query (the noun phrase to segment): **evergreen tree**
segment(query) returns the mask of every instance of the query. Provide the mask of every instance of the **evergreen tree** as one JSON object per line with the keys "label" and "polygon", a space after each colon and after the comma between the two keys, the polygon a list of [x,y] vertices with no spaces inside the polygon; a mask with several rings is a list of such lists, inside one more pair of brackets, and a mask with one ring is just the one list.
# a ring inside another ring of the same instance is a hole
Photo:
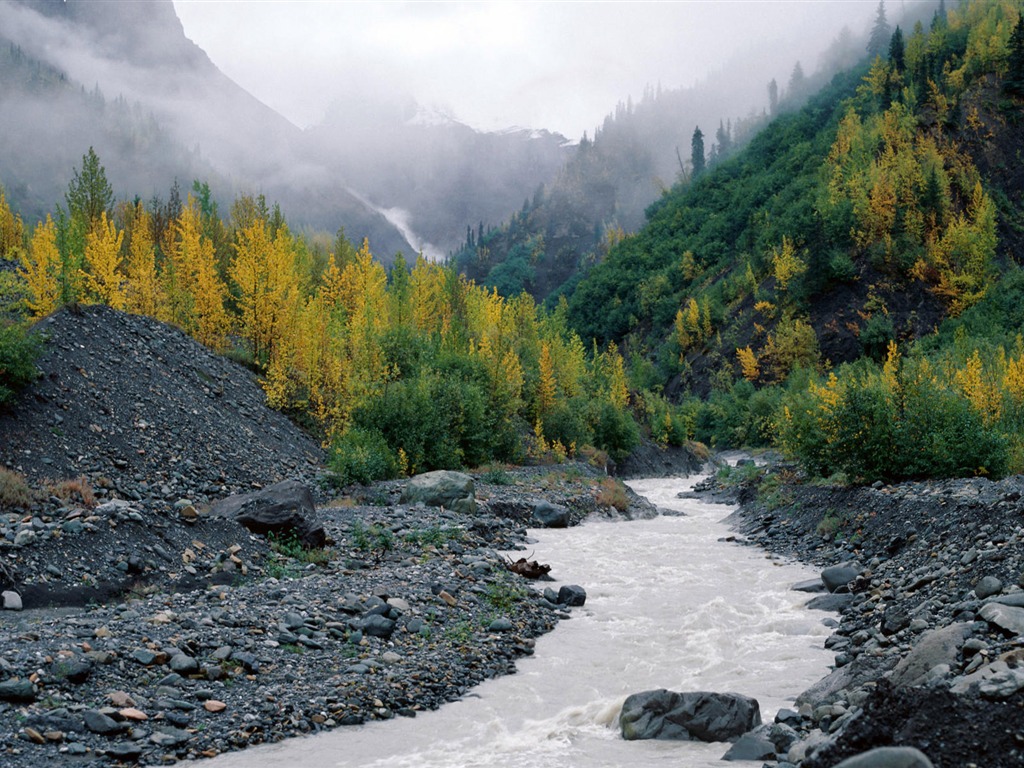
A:
{"label": "evergreen tree", "polygon": [[876,14],[876,19],[872,28],[867,48],[867,51],[870,56],[884,56],[890,41],[891,35],[890,25],[887,21],[884,0],[880,0]]}
{"label": "evergreen tree", "polygon": [[905,70],[905,44],[903,35],[899,26],[897,26],[891,38],[889,48],[889,62],[895,73],[902,74]]}
{"label": "evergreen tree", "polygon": [[769,114],[774,118],[778,112],[778,103],[779,99],[778,90],[778,84],[774,78],[768,83],[769,107]]}
{"label": "evergreen tree", "polygon": [[787,96],[791,99],[799,97],[805,89],[806,85],[806,78],[801,63],[797,60],[792,71],[788,85]]}
{"label": "evergreen tree", "polygon": [[1024,14],[1018,20],[1010,37],[1007,72],[1003,86],[1005,91],[1019,96],[1024,95]]}
{"label": "evergreen tree", "polygon": [[105,170],[92,146],[83,157],[81,170],[75,169],[65,197],[70,216],[85,223],[89,227],[100,219],[101,214],[105,213],[111,216],[114,197],[113,191],[105,175]]}
{"label": "evergreen tree", "polygon": [[703,134],[698,125],[693,132],[691,143],[691,155],[692,175],[694,179],[701,174],[705,168],[705,151]]}
{"label": "evergreen tree", "polygon": [[716,132],[716,138],[719,156],[723,157],[727,155],[731,149],[732,142],[731,135],[731,122],[728,128],[720,119],[720,125]]}

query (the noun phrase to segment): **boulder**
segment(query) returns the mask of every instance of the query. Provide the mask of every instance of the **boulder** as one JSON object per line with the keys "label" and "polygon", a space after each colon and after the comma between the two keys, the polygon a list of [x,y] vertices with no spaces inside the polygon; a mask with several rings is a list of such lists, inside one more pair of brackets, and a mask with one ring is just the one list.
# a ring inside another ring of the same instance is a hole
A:
{"label": "boulder", "polygon": [[586,592],[584,588],[578,585],[563,585],[559,590],[557,597],[557,603],[563,605],[573,607],[584,606],[586,599]]}
{"label": "boulder", "polygon": [[775,761],[778,754],[785,755],[798,738],[796,731],[787,725],[776,722],[761,725],[749,732],[742,735],[725,754],[721,759],[729,761],[750,760],[760,761],[769,760]]}
{"label": "boulder", "polygon": [[977,598],[983,600],[993,595],[997,595],[1002,591],[1003,585],[1002,581],[996,577],[989,575],[979,580],[975,587],[975,594]]}
{"label": "boulder", "polygon": [[912,747],[879,747],[848,758],[837,764],[834,768],[933,768],[933,764],[925,754]]}
{"label": "boulder", "polygon": [[536,503],[533,509],[532,516],[532,521],[541,527],[548,528],[565,528],[569,526],[570,520],[570,514],[568,508],[561,505],[557,505],[545,500],[541,500]]}
{"label": "boulder", "polygon": [[924,684],[932,669],[940,665],[951,665],[955,663],[961,647],[971,632],[971,623],[960,622],[923,633],[908,654],[902,658],[893,671],[891,681],[894,687],[910,687]]}
{"label": "boulder", "polygon": [[620,716],[620,726],[623,738],[627,740],[651,739],[674,740],[727,741],[735,739],[761,724],[759,705],[755,699],[735,693],[691,692],[676,692],[660,689],[630,695],[625,701]]}
{"label": "boulder", "polygon": [[23,606],[22,600],[20,594],[11,590],[7,590],[0,593],[0,605],[6,610],[18,611],[22,610]]}
{"label": "boulder", "polygon": [[286,480],[255,492],[230,496],[215,503],[211,510],[211,515],[234,519],[252,532],[262,535],[272,534],[284,538],[294,536],[306,548],[323,547],[326,542],[326,534],[322,523],[317,516],[311,490],[298,480]]}
{"label": "boulder", "polygon": [[406,504],[414,504],[420,502],[428,506],[442,507],[466,514],[476,514],[475,488],[472,477],[463,473],[446,470],[439,470],[418,475],[410,479],[402,493],[399,503]]}
{"label": "boulder", "polygon": [[821,579],[828,592],[833,593],[846,589],[849,582],[854,580],[860,574],[860,570],[854,563],[845,563],[825,568],[821,573]]}
{"label": "boulder", "polygon": [[1024,608],[1004,604],[996,602],[989,602],[982,606],[978,615],[990,624],[1010,633],[1017,635],[1024,634]]}

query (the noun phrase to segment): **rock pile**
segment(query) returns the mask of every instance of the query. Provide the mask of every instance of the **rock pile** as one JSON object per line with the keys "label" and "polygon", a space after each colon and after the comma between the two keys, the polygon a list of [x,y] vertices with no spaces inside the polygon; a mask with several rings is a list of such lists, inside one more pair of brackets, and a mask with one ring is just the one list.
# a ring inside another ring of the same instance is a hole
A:
{"label": "rock pile", "polygon": [[999,767],[1024,765],[1024,534],[1024,478],[1015,477],[996,482],[980,479],[854,488],[828,488],[787,484],[767,502],[755,500],[742,508],[734,519],[747,541],[780,554],[823,565],[822,584],[831,591],[829,609],[841,610],[841,620],[825,645],[836,653],[834,671],[798,698],[798,712],[783,715],[807,735],[785,757],[808,768],[827,768],[872,746],[915,747],[936,766]]}

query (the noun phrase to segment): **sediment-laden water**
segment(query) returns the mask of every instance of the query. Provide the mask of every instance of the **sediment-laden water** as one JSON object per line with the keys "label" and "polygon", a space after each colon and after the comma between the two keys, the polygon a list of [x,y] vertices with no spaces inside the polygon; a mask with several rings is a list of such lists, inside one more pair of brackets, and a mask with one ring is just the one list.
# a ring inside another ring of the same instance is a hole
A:
{"label": "sediment-laden water", "polygon": [[765,721],[826,672],[832,656],[821,645],[830,630],[821,623],[826,614],[803,610],[807,595],[789,590],[792,583],[817,575],[801,565],[779,563],[758,550],[720,541],[729,531],[721,522],[730,508],[675,497],[692,485],[693,480],[639,480],[630,485],[657,505],[686,514],[632,522],[591,521],[573,529],[536,531],[533,557],[553,565],[552,576],[586,587],[587,605],[573,610],[573,618],[538,640],[534,656],[519,662],[517,674],[485,682],[461,701],[411,719],[398,718],[230,754],[202,763],[211,768],[246,766],[465,768],[490,765],[523,768],[573,768],[607,766],[717,766],[728,745],[687,742],[623,742],[616,721],[625,696],[648,689],[733,691],[757,698]]}

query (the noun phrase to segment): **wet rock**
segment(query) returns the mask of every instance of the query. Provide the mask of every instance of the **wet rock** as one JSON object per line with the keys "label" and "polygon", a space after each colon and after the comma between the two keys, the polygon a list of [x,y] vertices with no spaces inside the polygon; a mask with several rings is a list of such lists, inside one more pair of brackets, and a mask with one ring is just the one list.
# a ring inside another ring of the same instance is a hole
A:
{"label": "wet rock", "polygon": [[570,522],[570,513],[567,507],[554,504],[545,500],[541,500],[535,504],[532,513],[532,519],[538,526],[548,528],[566,528]]}
{"label": "wet rock", "polygon": [[33,702],[36,698],[36,689],[32,682],[24,679],[13,678],[0,682],[0,701],[5,701],[18,703],[25,702]]}
{"label": "wet rock", "polygon": [[578,585],[563,585],[559,590],[557,596],[557,603],[563,605],[574,607],[582,606],[585,604],[587,595],[585,589]]}
{"label": "wet rock", "polygon": [[740,694],[704,692],[676,692],[660,689],[631,695],[625,700],[620,718],[622,737],[627,740],[653,739],[716,741],[727,741],[735,739],[761,724],[758,701]]}

